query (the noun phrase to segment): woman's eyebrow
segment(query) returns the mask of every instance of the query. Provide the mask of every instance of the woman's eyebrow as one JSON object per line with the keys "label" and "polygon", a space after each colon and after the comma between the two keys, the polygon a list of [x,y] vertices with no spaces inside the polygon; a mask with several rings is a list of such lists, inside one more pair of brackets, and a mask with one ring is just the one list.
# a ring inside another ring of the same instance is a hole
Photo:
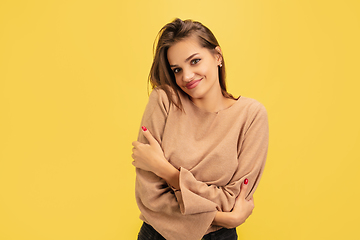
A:
{"label": "woman's eyebrow", "polygon": [[[195,53],[193,54],[186,59],[185,62],[186,63],[188,61],[193,57],[198,54],[200,53]],[[179,65],[177,65],[170,65],[170,67],[175,67]]]}

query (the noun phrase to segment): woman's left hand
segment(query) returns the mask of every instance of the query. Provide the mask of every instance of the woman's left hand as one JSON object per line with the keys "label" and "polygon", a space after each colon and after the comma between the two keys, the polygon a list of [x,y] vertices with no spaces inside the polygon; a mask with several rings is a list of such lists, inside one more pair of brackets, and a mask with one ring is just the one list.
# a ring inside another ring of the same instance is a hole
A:
{"label": "woman's left hand", "polygon": [[248,185],[244,183],[242,183],[239,196],[236,199],[234,207],[232,211],[230,212],[217,212],[213,222],[213,225],[217,225],[222,226],[226,228],[235,228],[244,223],[249,216],[251,215],[254,208],[254,200],[252,196],[248,201],[246,198],[246,196]]}
{"label": "woman's left hand", "polygon": [[148,171],[152,172],[159,176],[159,172],[165,165],[169,163],[164,156],[163,150],[160,145],[157,141],[146,128],[143,128],[143,133],[149,142],[149,144],[144,144],[135,140],[132,144],[133,146],[132,152],[133,150],[132,158],[135,160],[131,163],[136,167]]}

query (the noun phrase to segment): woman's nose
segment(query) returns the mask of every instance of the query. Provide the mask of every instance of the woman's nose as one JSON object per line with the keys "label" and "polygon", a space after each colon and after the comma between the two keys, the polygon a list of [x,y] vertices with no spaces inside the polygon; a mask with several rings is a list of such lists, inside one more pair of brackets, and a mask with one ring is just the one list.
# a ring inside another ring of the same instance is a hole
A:
{"label": "woman's nose", "polygon": [[194,72],[189,69],[183,69],[183,81],[188,82],[189,82],[193,80],[195,75]]}

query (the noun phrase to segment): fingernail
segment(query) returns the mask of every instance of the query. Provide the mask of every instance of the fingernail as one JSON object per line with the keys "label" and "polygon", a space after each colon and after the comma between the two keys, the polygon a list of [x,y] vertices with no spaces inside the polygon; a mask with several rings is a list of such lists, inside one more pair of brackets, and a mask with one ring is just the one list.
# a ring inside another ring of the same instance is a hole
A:
{"label": "fingernail", "polygon": [[248,180],[247,177],[244,181],[244,184],[247,185],[248,184]]}
{"label": "fingernail", "polygon": [[144,126],[142,126],[142,130],[145,131],[147,131],[147,128]]}

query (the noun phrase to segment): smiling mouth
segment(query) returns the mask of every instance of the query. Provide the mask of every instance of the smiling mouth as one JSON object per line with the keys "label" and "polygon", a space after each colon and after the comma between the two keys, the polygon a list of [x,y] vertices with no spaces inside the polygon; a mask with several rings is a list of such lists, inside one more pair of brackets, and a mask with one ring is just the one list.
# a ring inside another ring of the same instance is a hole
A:
{"label": "smiling mouth", "polygon": [[189,89],[195,88],[202,79],[202,78],[198,80],[194,80],[186,84],[186,88]]}

